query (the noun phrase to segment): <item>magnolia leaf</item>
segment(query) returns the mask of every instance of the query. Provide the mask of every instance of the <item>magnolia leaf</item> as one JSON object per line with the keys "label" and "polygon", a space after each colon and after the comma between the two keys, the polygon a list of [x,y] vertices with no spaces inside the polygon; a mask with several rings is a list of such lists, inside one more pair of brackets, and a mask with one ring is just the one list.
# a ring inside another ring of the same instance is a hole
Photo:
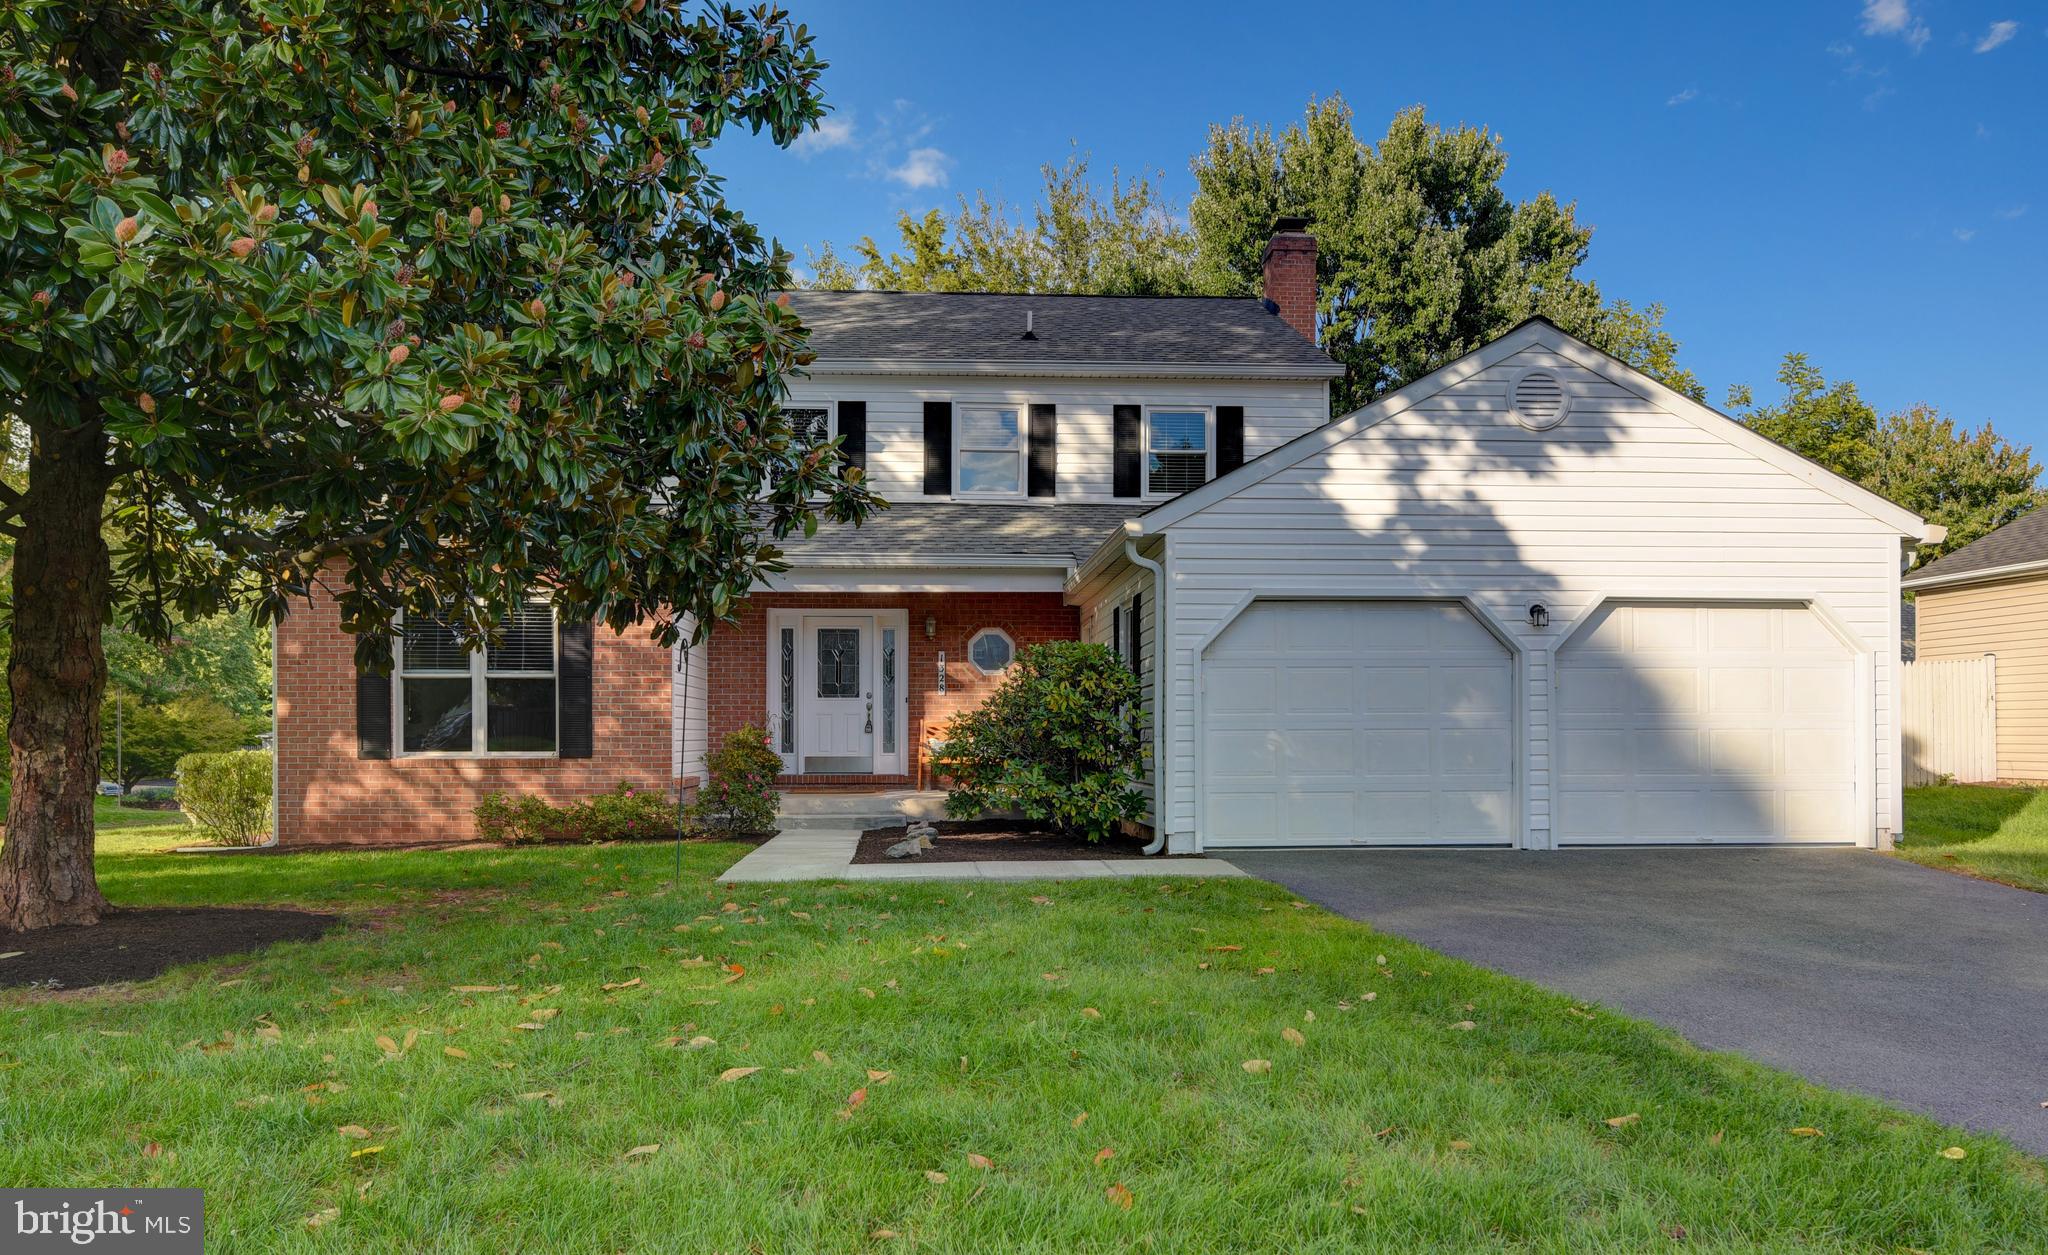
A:
{"label": "magnolia leaf", "polygon": [[717,1083],[725,1083],[735,1081],[751,1075],[762,1070],[759,1066],[729,1067],[716,1078]]}
{"label": "magnolia leaf", "polygon": [[949,1179],[948,1175],[942,1171],[928,1168],[923,1174],[928,1181],[934,1184],[946,1184]]}
{"label": "magnolia leaf", "polygon": [[375,1039],[375,1043],[381,1051],[388,1055],[396,1055],[400,1053],[398,1043],[386,1035],[378,1035]]}
{"label": "magnolia leaf", "polygon": [[368,1129],[360,1125],[350,1124],[337,1127],[337,1133],[344,1137],[362,1140],[366,1140],[372,1135]]}
{"label": "magnolia leaf", "polygon": [[1940,1155],[1946,1159],[1959,1161],[1967,1157],[1967,1151],[1962,1146],[1951,1146],[1940,1151]]}
{"label": "magnolia leaf", "polygon": [[380,1144],[355,1150],[349,1153],[350,1159],[379,1154],[386,1148]]}
{"label": "magnolia leaf", "polygon": [[464,1060],[470,1058],[468,1052],[460,1048],[452,1046],[445,1046],[442,1053],[447,1057],[455,1059]]}
{"label": "magnolia leaf", "polygon": [[338,1218],[341,1212],[335,1207],[328,1207],[309,1214],[304,1222],[308,1229],[317,1229]]}
{"label": "magnolia leaf", "polygon": [[1787,1130],[1791,1135],[1802,1137],[1825,1137],[1824,1132],[1819,1128],[1808,1126],[1800,1126]]}
{"label": "magnolia leaf", "polygon": [[1104,1146],[1093,1157],[1095,1164],[1100,1165],[1115,1157],[1116,1152],[1112,1147]]}
{"label": "magnolia leaf", "polygon": [[628,1159],[653,1155],[661,1149],[661,1143],[647,1144],[634,1147],[625,1152],[622,1158]]}
{"label": "magnolia leaf", "polygon": [[1121,1183],[1109,1185],[1105,1191],[1105,1196],[1108,1201],[1119,1208],[1128,1211],[1133,1207],[1134,1197],[1130,1189]]}
{"label": "magnolia leaf", "polygon": [[1086,1018],[1094,1020],[1102,1020],[1102,1014],[1098,1009],[1091,1006],[1082,1008],[1081,1015]]}
{"label": "magnolia leaf", "polygon": [[1283,1028],[1282,1033],[1283,1039],[1293,1046],[1299,1048],[1305,1044],[1305,1035],[1298,1029],[1289,1026]]}
{"label": "magnolia leaf", "polygon": [[987,1157],[979,1154],[970,1152],[966,1156],[967,1163],[974,1168],[985,1171],[993,1168],[993,1161]]}
{"label": "magnolia leaf", "polygon": [[1247,1073],[1258,1074],[1270,1073],[1272,1066],[1271,1060],[1255,1058],[1244,1060],[1241,1066]]}
{"label": "magnolia leaf", "polygon": [[1606,1119],[1604,1123],[1613,1128],[1622,1128],[1639,1122],[1641,1118],[1639,1113],[1631,1113]]}

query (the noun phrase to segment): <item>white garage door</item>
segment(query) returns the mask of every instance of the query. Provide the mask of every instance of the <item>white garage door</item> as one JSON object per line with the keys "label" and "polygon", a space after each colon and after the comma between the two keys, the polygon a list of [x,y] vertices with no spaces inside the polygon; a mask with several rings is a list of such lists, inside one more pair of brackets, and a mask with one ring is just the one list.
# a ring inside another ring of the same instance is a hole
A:
{"label": "white garage door", "polygon": [[1263,600],[1250,606],[1205,652],[1203,663],[1203,838],[1206,845],[1431,844],[1508,844],[1515,834],[1512,667],[1507,649],[1458,604]]}
{"label": "white garage door", "polygon": [[1804,606],[1612,604],[1601,607],[1558,654],[1556,683],[1557,775],[1555,837],[1560,844],[1859,841],[1866,826],[1856,821],[1858,724],[1854,657],[1820,619]]}

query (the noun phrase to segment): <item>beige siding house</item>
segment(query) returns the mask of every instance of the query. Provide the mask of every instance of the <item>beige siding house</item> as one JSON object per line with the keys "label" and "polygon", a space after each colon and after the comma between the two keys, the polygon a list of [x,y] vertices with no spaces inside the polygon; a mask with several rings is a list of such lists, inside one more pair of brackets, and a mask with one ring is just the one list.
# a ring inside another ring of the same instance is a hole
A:
{"label": "beige siding house", "polygon": [[1917,594],[1917,659],[1928,660],[1996,655],[1996,695],[1997,774],[2003,780],[2048,781],[2048,511],[2036,511],[1912,573],[1903,586]]}

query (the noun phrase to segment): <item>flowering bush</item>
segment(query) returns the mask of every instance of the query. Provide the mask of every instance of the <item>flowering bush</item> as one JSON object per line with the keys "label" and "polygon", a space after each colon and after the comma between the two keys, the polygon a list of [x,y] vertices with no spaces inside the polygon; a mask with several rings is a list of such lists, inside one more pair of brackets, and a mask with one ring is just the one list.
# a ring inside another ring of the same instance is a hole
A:
{"label": "flowering bush", "polygon": [[1145,753],[1141,734],[1145,720],[1137,678],[1107,646],[1069,641],[1044,644],[1023,650],[986,703],[950,722],[938,766],[953,782],[946,801],[947,812],[960,819],[1007,809],[1097,841],[1121,821],[1143,818],[1146,798],[1139,788]]}
{"label": "flowering bush", "polygon": [[638,788],[623,781],[611,791],[582,801],[558,806],[532,794],[514,796],[496,791],[486,796],[473,811],[477,835],[482,839],[508,844],[573,843],[661,838],[675,834],[676,810],[659,789]]}
{"label": "flowering bush", "polygon": [[758,834],[774,831],[780,796],[773,783],[783,767],[781,756],[771,747],[764,732],[749,723],[728,735],[721,747],[706,756],[706,779],[688,813],[693,828],[726,834]]}

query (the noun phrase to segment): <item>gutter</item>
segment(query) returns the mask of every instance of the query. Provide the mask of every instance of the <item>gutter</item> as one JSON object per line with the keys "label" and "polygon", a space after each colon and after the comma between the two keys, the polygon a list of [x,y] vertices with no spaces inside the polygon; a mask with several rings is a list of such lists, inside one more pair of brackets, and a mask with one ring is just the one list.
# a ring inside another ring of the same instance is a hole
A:
{"label": "gutter", "polygon": [[1163,565],[1139,554],[1135,539],[1125,539],[1124,554],[1134,564],[1151,571],[1153,575],[1155,622],[1155,664],[1153,672],[1154,691],[1152,705],[1154,781],[1153,802],[1156,838],[1141,850],[1144,855],[1156,855],[1163,851],[1168,840],[1165,818],[1165,801],[1169,794],[1167,783],[1168,756],[1164,753],[1163,720],[1165,697],[1168,690],[1166,678],[1168,623],[1167,587]]}
{"label": "gutter", "polygon": [[1163,364],[1156,361],[1116,362],[1090,361],[992,361],[985,359],[818,358],[805,368],[807,376],[837,374],[1115,378],[1217,378],[1327,380],[1342,376],[1344,368],[1333,361],[1294,364],[1210,363]]}
{"label": "gutter", "polygon": [[2048,571],[2048,559],[2038,559],[2025,562],[1978,569],[1951,575],[1937,575],[1929,577],[1909,578],[1902,581],[1901,588],[1907,590],[1934,589],[1981,582],[1988,582]]}

